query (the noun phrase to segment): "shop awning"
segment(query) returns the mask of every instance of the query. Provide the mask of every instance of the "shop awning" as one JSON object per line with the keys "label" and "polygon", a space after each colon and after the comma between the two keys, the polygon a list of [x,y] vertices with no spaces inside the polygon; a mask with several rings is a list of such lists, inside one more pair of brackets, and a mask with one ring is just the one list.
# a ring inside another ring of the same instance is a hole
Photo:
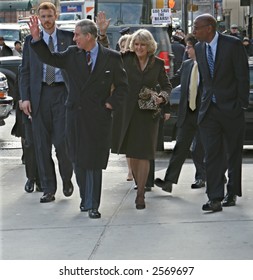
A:
{"label": "shop awning", "polygon": [[0,11],[30,11],[32,7],[32,5],[30,1],[1,1],[0,4]]}

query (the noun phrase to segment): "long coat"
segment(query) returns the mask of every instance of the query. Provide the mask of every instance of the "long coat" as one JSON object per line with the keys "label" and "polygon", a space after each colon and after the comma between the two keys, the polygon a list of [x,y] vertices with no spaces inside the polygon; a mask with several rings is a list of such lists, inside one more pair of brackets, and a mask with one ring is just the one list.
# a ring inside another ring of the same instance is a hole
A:
{"label": "long coat", "polygon": [[[62,68],[66,72],[68,81],[67,86],[69,93],[66,103],[67,110],[66,113],[66,125],[67,145],[70,158],[73,162],[86,169],[105,169],[108,163],[111,135],[112,116],[111,111],[104,106],[106,102],[110,103],[114,109],[121,105],[128,90],[128,86],[126,72],[124,71],[121,57],[119,53],[108,49],[99,44],[98,56],[93,71],[89,75],[86,59],[86,52],[75,46],[70,46],[65,52],[57,53],[51,53],[43,39],[32,44],[32,48],[35,50],[42,61],[55,67]],[[111,91],[113,85],[114,90]]]}
{"label": "long coat", "polygon": [[[131,52],[128,52],[123,55],[123,62],[128,76],[129,86],[129,92],[124,103],[123,114],[121,129],[118,133],[119,137],[119,147],[118,152],[123,153],[130,157],[142,159],[153,159],[155,154],[159,122],[159,113],[154,119],[153,114],[154,112],[150,110],[141,110],[138,106],[138,95],[142,87],[144,86],[155,89],[159,85],[167,104],[172,87],[164,69],[164,61],[155,56],[151,56],[146,67],[143,71],[140,69],[138,59],[135,53]],[[112,150],[117,150],[114,146]],[[117,136],[117,133],[113,134]]]}

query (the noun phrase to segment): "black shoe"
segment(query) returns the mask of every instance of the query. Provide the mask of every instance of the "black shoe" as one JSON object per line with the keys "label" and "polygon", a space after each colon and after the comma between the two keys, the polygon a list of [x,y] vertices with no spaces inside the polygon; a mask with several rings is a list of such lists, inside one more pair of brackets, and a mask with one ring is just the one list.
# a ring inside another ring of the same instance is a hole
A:
{"label": "black shoe", "polygon": [[73,193],[74,189],[73,185],[71,181],[64,181],[63,184],[63,194],[67,197],[71,196]]}
{"label": "black shoe", "polygon": [[32,180],[28,179],[26,183],[24,188],[26,192],[30,193],[34,191],[34,180]]}
{"label": "black shoe", "polygon": [[94,219],[102,218],[101,217],[101,215],[97,209],[90,209],[89,211],[88,209],[89,217],[89,218]]}
{"label": "black shoe", "polygon": [[152,191],[152,187],[148,186],[145,186],[144,190],[146,191],[144,192],[151,192]]}
{"label": "black shoe", "polygon": [[226,194],[226,195],[222,202],[222,206],[227,207],[234,206],[236,205],[236,201],[237,197],[236,195]]}
{"label": "black shoe", "polygon": [[80,211],[82,212],[86,212],[89,210],[87,209],[86,209],[83,202],[81,200],[80,207]]}
{"label": "black shoe", "polygon": [[191,186],[192,189],[196,189],[200,188],[205,187],[205,181],[201,179],[197,179]]}
{"label": "black shoe", "polygon": [[159,178],[157,178],[154,180],[154,184],[159,187],[163,189],[162,190],[166,192],[170,192],[171,194],[172,190],[172,185],[174,184],[169,181],[165,181]]}
{"label": "black shoe", "polygon": [[211,211],[215,212],[222,211],[222,209],[221,202],[216,200],[209,200],[207,203],[202,206],[202,210],[205,211]]}
{"label": "black shoe", "polygon": [[55,198],[54,194],[50,193],[47,193],[43,195],[40,199],[40,203],[46,203],[51,202],[55,200]]}

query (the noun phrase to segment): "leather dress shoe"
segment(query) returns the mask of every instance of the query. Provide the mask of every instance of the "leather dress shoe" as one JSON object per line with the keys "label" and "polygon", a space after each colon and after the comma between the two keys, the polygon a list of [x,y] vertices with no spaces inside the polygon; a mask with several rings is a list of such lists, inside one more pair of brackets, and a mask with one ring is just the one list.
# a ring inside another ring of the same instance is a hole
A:
{"label": "leather dress shoe", "polygon": [[205,181],[201,179],[197,179],[191,186],[192,189],[196,189],[200,188],[205,187]]}
{"label": "leather dress shoe", "polygon": [[171,194],[172,190],[172,185],[174,184],[169,181],[166,181],[159,178],[157,178],[154,180],[154,184],[159,187],[163,189],[162,190],[166,192],[170,192]]}
{"label": "leather dress shoe", "polygon": [[94,219],[102,218],[101,217],[101,215],[97,209],[90,209],[89,211],[88,209],[89,218]]}
{"label": "leather dress shoe", "polygon": [[34,191],[34,182],[35,184],[34,180],[28,179],[26,183],[24,188],[26,192],[30,193]]}
{"label": "leather dress shoe", "polygon": [[89,209],[85,208],[83,201],[81,201],[80,206],[80,211],[83,212],[87,212],[88,210]]}
{"label": "leather dress shoe", "polygon": [[74,189],[73,185],[71,181],[64,181],[63,184],[63,194],[67,197],[71,196],[73,193]]}
{"label": "leather dress shoe", "polygon": [[55,198],[54,194],[50,193],[47,193],[43,195],[40,199],[40,203],[46,203],[51,202],[55,200]]}
{"label": "leather dress shoe", "polygon": [[222,209],[221,202],[216,200],[209,200],[207,203],[202,206],[202,210],[205,211],[210,211],[215,212],[222,211]]}
{"label": "leather dress shoe", "polygon": [[236,201],[237,197],[236,195],[226,194],[226,195],[222,202],[222,206],[227,207],[234,206],[236,205]]}

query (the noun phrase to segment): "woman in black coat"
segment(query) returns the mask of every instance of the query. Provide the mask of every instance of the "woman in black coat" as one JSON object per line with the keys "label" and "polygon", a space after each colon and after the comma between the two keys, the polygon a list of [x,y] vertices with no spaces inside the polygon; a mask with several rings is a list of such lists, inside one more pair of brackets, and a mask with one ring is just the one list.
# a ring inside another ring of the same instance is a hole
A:
{"label": "woman in black coat", "polygon": [[[160,114],[154,114],[154,110],[143,110],[139,108],[138,103],[139,91],[145,86],[151,89],[155,89],[159,86],[160,92],[158,97],[156,98],[155,103],[161,105],[168,102],[170,92],[172,88],[164,68],[164,61],[154,55],[157,45],[151,33],[145,29],[139,29],[132,35],[132,39],[130,45],[130,51],[122,54],[125,69],[128,75],[129,87],[129,91],[124,104],[122,122],[120,134],[119,148],[118,152],[124,154],[130,159],[130,163],[138,189],[135,203],[137,209],[145,209],[144,190],[148,175],[150,166],[149,161],[154,159],[155,155]],[[111,149],[114,151],[115,147]],[[116,135],[117,133],[112,134]]]}

